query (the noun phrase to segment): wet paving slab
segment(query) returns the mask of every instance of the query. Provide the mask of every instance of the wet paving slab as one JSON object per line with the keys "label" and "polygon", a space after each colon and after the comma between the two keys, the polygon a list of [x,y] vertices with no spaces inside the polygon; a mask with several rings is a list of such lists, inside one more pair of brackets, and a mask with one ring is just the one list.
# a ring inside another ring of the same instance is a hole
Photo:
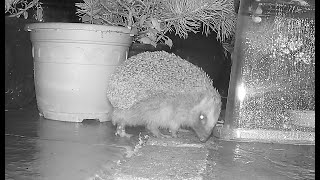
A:
{"label": "wet paving slab", "polygon": [[192,131],[179,133],[179,138],[154,138],[142,128],[129,128],[127,132],[134,135],[131,139],[121,138],[114,135],[115,128],[110,122],[100,123],[96,121],[86,121],[82,123],[73,123],[47,120],[39,116],[36,107],[31,107],[25,109],[5,112],[5,179],[36,179],[51,180],[67,179],[72,180],[133,179],[202,179],[206,180],[215,179],[221,180],[274,179],[284,180],[289,179],[315,179],[315,145],[299,145],[245,142],[223,141],[213,137],[205,143],[200,143]]}
{"label": "wet paving slab", "polygon": [[74,123],[49,120],[43,118],[39,116],[36,108],[31,108],[22,110],[5,112],[5,175],[6,179],[49,179],[47,180],[56,179],[87,179],[93,177],[100,171],[107,172],[120,160],[124,157],[136,143],[137,139],[127,139],[114,136],[114,128],[110,122],[102,123],[95,121],[88,121],[81,123]]}
{"label": "wet paving slab", "polygon": [[[130,179],[198,179],[202,179],[202,175],[206,168],[206,159],[208,155],[208,149],[201,144],[196,144],[188,142],[183,139],[162,139],[150,137],[147,141],[143,147],[131,158],[123,161],[119,165],[114,174],[115,179],[119,180]],[[191,137],[194,134],[190,134]]]}
{"label": "wet paving slab", "polygon": [[315,179],[315,146],[309,145],[300,145],[280,144],[249,142],[243,142],[223,141],[212,138],[207,143],[197,143],[196,139],[192,133],[188,133],[177,139],[167,139],[149,138],[147,142],[134,157],[125,160],[117,166],[115,175],[116,179],[150,179],[154,180],[163,179],[170,179],[174,180],[181,179],[198,179],[209,180],[214,179],[221,180],[261,180],[275,179],[279,180],[300,179]]}

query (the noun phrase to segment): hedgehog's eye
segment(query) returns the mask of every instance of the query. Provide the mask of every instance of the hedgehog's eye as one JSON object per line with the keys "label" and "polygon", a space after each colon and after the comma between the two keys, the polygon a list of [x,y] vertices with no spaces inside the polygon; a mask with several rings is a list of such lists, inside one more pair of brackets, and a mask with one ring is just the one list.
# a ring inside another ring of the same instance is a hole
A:
{"label": "hedgehog's eye", "polygon": [[201,122],[201,123],[205,124],[206,122],[206,118],[207,118],[204,114],[200,114],[199,118]]}

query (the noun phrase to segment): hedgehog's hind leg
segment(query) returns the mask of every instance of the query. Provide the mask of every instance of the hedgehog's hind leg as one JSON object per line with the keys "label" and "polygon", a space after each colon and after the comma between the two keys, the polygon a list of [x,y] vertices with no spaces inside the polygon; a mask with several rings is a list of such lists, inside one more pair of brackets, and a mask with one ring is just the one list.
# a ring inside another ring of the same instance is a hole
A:
{"label": "hedgehog's hind leg", "polygon": [[132,134],[127,134],[125,131],[125,125],[123,124],[117,124],[117,127],[115,135],[119,135],[121,137],[125,137],[129,138],[133,136]]}

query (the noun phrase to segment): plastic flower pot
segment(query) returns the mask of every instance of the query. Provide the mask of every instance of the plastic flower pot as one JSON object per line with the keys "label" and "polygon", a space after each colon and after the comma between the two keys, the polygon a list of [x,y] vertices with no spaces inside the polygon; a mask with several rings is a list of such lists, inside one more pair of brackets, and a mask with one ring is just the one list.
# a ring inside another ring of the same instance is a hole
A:
{"label": "plastic flower pot", "polygon": [[129,29],[121,27],[74,23],[35,23],[26,25],[25,30],[30,31],[30,37],[32,44],[32,54],[34,62],[34,75],[37,104],[40,115],[48,119],[75,122],[81,122],[85,119],[97,119],[101,122],[110,120],[110,112],[112,108],[106,96],[107,82],[110,74],[114,71],[115,67],[127,58],[132,39]]}

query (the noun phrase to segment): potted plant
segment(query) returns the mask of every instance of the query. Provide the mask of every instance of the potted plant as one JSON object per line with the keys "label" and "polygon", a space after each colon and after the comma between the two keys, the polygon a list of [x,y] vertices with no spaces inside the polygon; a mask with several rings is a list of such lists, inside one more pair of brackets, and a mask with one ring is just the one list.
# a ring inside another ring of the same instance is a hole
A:
{"label": "potted plant", "polygon": [[223,1],[219,0],[214,1],[210,0],[125,0],[85,0],[81,3],[76,3],[77,8],[77,13],[84,23],[120,26],[130,28],[135,35],[133,41],[144,44],[149,44],[155,47],[160,44],[161,45],[165,44],[171,48],[173,44],[171,39],[165,34],[173,32],[181,38],[187,38],[189,33],[196,33],[201,32],[207,35],[213,31],[217,33],[217,39],[224,44],[222,44],[226,51],[230,51],[228,40],[232,38],[234,34],[236,19],[232,0]]}
{"label": "potted plant", "polygon": [[[30,32],[30,37],[32,44],[32,54],[34,61],[34,79],[37,103],[40,114],[46,118],[57,120],[75,122],[80,122],[86,119],[98,119],[101,121],[105,121],[109,120],[109,114],[111,107],[106,97],[106,91],[108,75],[112,73],[114,68],[127,57],[129,48],[132,42],[131,30],[125,27],[86,24],[82,23],[34,23],[26,25],[25,29]],[[16,9],[9,12],[14,16],[27,15],[27,11],[32,7],[38,7],[39,1],[33,1],[30,4],[23,0],[22,1],[15,1],[6,2],[6,9]]]}
{"label": "potted plant", "polygon": [[[127,58],[129,48],[132,42],[137,42],[154,46],[158,44],[164,44],[171,47],[173,42],[166,34],[171,31],[182,38],[187,38],[190,32],[195,33],[200,32],[200,28],[203,27],[203,33],[207,34],[214,30],[217,34],[217,38],[222,42],[233,34],[235,25],[235,19],[232,0],[220,1],[205,0],[201,1],[193,0],[120,0],[85,0],[81,3],[76,3],[77,13],[83,23],[37,23],[26,26],[26,30],[30,31],[30,37],[33,45],[32,52],[34,61],[35,88],[38,107],[40,114],[47,118],[65,121],[80,122],[84,119],[98,119],[102,121],[109,120],[109,114],[111,107],[108,103],[105,93],[107,79],[117,65]],[[34,7],[38,7],[35,1]],[[20,10],[25,12],[25,8]]]}
{"label": "potted plant", "polygon": [[34,18],[38,21],[43,21],[43,9],[41,5],[42,3],[37,0],[33,0],[29,2],[25,0],[5,0],[5,14],[9,16],[7,17],[18,17],[22,16],[26,19],[28,19],[29,15],[29,11],[33,9],[36,9],[34,16]]}

